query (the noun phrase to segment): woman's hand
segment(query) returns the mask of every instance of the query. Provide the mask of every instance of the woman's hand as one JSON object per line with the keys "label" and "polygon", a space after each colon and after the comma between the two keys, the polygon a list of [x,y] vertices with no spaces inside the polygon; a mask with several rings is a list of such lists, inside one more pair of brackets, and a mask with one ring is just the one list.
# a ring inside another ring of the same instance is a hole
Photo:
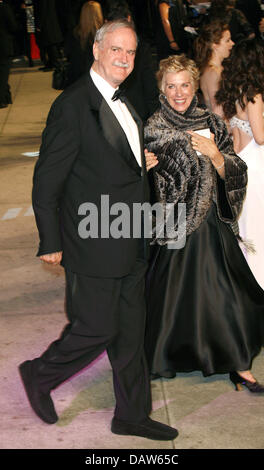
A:
{"label": "woman's hand", "polygon": [[198,134],[192,131],[186,131],[191,137],[191,142],[194,150],[200,152],[200,153],[209,157],[213,165],[218,172],[221,177],[224,178],[224,157],[218,149],[215,143],[214,134],[210,133],[210,138],[205,137]]}
{"label": "woman's hand", "polygon": [[170,48],[176,51],[180,50],[178,45],[174,39],[170,22],[169,18],[169,14],[170,6],[165,2],[161,2],[159,5],[159,11],[163,27],[169,43],[170,44]]}
{"label": "woman's hand", "polygon": [[144,151],[146,162],[146,167],[147,171],[154,167],[159,163],[157,158],[155,154],[151,152],[149,152],[146,148]]}
{"label": "woman's hand", "polygon": [[179,51],[180,49],[177,43],[175,42],[177,41],[171,41],[170,44],[170,48],[176,51]]}

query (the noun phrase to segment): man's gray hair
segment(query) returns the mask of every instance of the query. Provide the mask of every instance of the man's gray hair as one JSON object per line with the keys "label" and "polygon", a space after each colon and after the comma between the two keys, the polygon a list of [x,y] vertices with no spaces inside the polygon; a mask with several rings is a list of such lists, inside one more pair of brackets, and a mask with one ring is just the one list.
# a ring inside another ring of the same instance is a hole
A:
{"label": "man's gray hair", "polygon": [[118,29],[123,28],[127,28],[132,30],[135,34],[137,42],[138,43],[137,35],[135,29],[133,22],[129,22],[128,20],[124,19],[119,19],[121,20],[117,20],[106,22],[104,23],[102,27],[97,30],[95,35],[94,42],[101,43],[102,43],[106,34],[109,33],[113,32]]}

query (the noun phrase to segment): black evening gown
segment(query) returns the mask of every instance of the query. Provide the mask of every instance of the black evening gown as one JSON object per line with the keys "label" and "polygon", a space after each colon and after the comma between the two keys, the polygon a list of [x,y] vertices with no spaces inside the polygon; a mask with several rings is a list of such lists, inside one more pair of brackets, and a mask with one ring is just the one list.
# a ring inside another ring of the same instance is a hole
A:
{"label": "black evening gown", "polygon": [[146,354],[151,372],[154,376],[174,377],[176,372],[190,372],[198,369],[205,376],[233,371],[250,369],[254,357],[259,353],[264,342],[264,292],[257,283],[247,264],[230,226],[219,220],[215,205],[213,202],[206,218],[195,232],[188,237],[184,248],[180,250],[170,250],[165,246],[159,246],[150,267],[147,285],[147,305]]}

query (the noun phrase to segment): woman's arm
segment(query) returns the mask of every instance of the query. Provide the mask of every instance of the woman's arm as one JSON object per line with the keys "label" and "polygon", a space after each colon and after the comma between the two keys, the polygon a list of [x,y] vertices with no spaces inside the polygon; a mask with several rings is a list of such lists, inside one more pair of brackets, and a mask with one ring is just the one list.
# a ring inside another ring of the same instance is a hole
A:
{"label": "woman's arm", "polygon": [[249,122],[251,127],[254,138],[257,144],[262,145],[264,144],[264,128],[263,109],[263,105],[264,105],[262,97],[260,94],[256,95],[254,99],[255,103],[249,102],[248,103],[246,107],[246,110],[248,117]]}
{"label": "woman's arm", "polygon": [[234,127],[230,130],[232,131],[233,141],[234,151],[238,154],[242,147],[241,140],[241,135],[239,129],[236,127]]}
{"label": "woman's arm", "polygon": [[179,47],[174,38],[173,35],[169,19],[169,12],[170,6],[166,3],[164,2],[159,5],[159,11],[164,30],[170,44],[170,47],[175,50],[179,50]]}

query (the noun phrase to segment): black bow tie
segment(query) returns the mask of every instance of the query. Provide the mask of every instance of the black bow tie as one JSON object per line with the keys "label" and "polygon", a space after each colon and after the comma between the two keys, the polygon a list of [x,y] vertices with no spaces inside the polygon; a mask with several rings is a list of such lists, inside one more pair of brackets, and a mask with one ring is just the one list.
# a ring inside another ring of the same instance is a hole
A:
{"label": "black bow tie", "polygon": [[115,101],[119,99],[123,102],[124,100],[125,102],[125,96],[123,90],[119,89],[117,89],[112,97],[112,100]]}

